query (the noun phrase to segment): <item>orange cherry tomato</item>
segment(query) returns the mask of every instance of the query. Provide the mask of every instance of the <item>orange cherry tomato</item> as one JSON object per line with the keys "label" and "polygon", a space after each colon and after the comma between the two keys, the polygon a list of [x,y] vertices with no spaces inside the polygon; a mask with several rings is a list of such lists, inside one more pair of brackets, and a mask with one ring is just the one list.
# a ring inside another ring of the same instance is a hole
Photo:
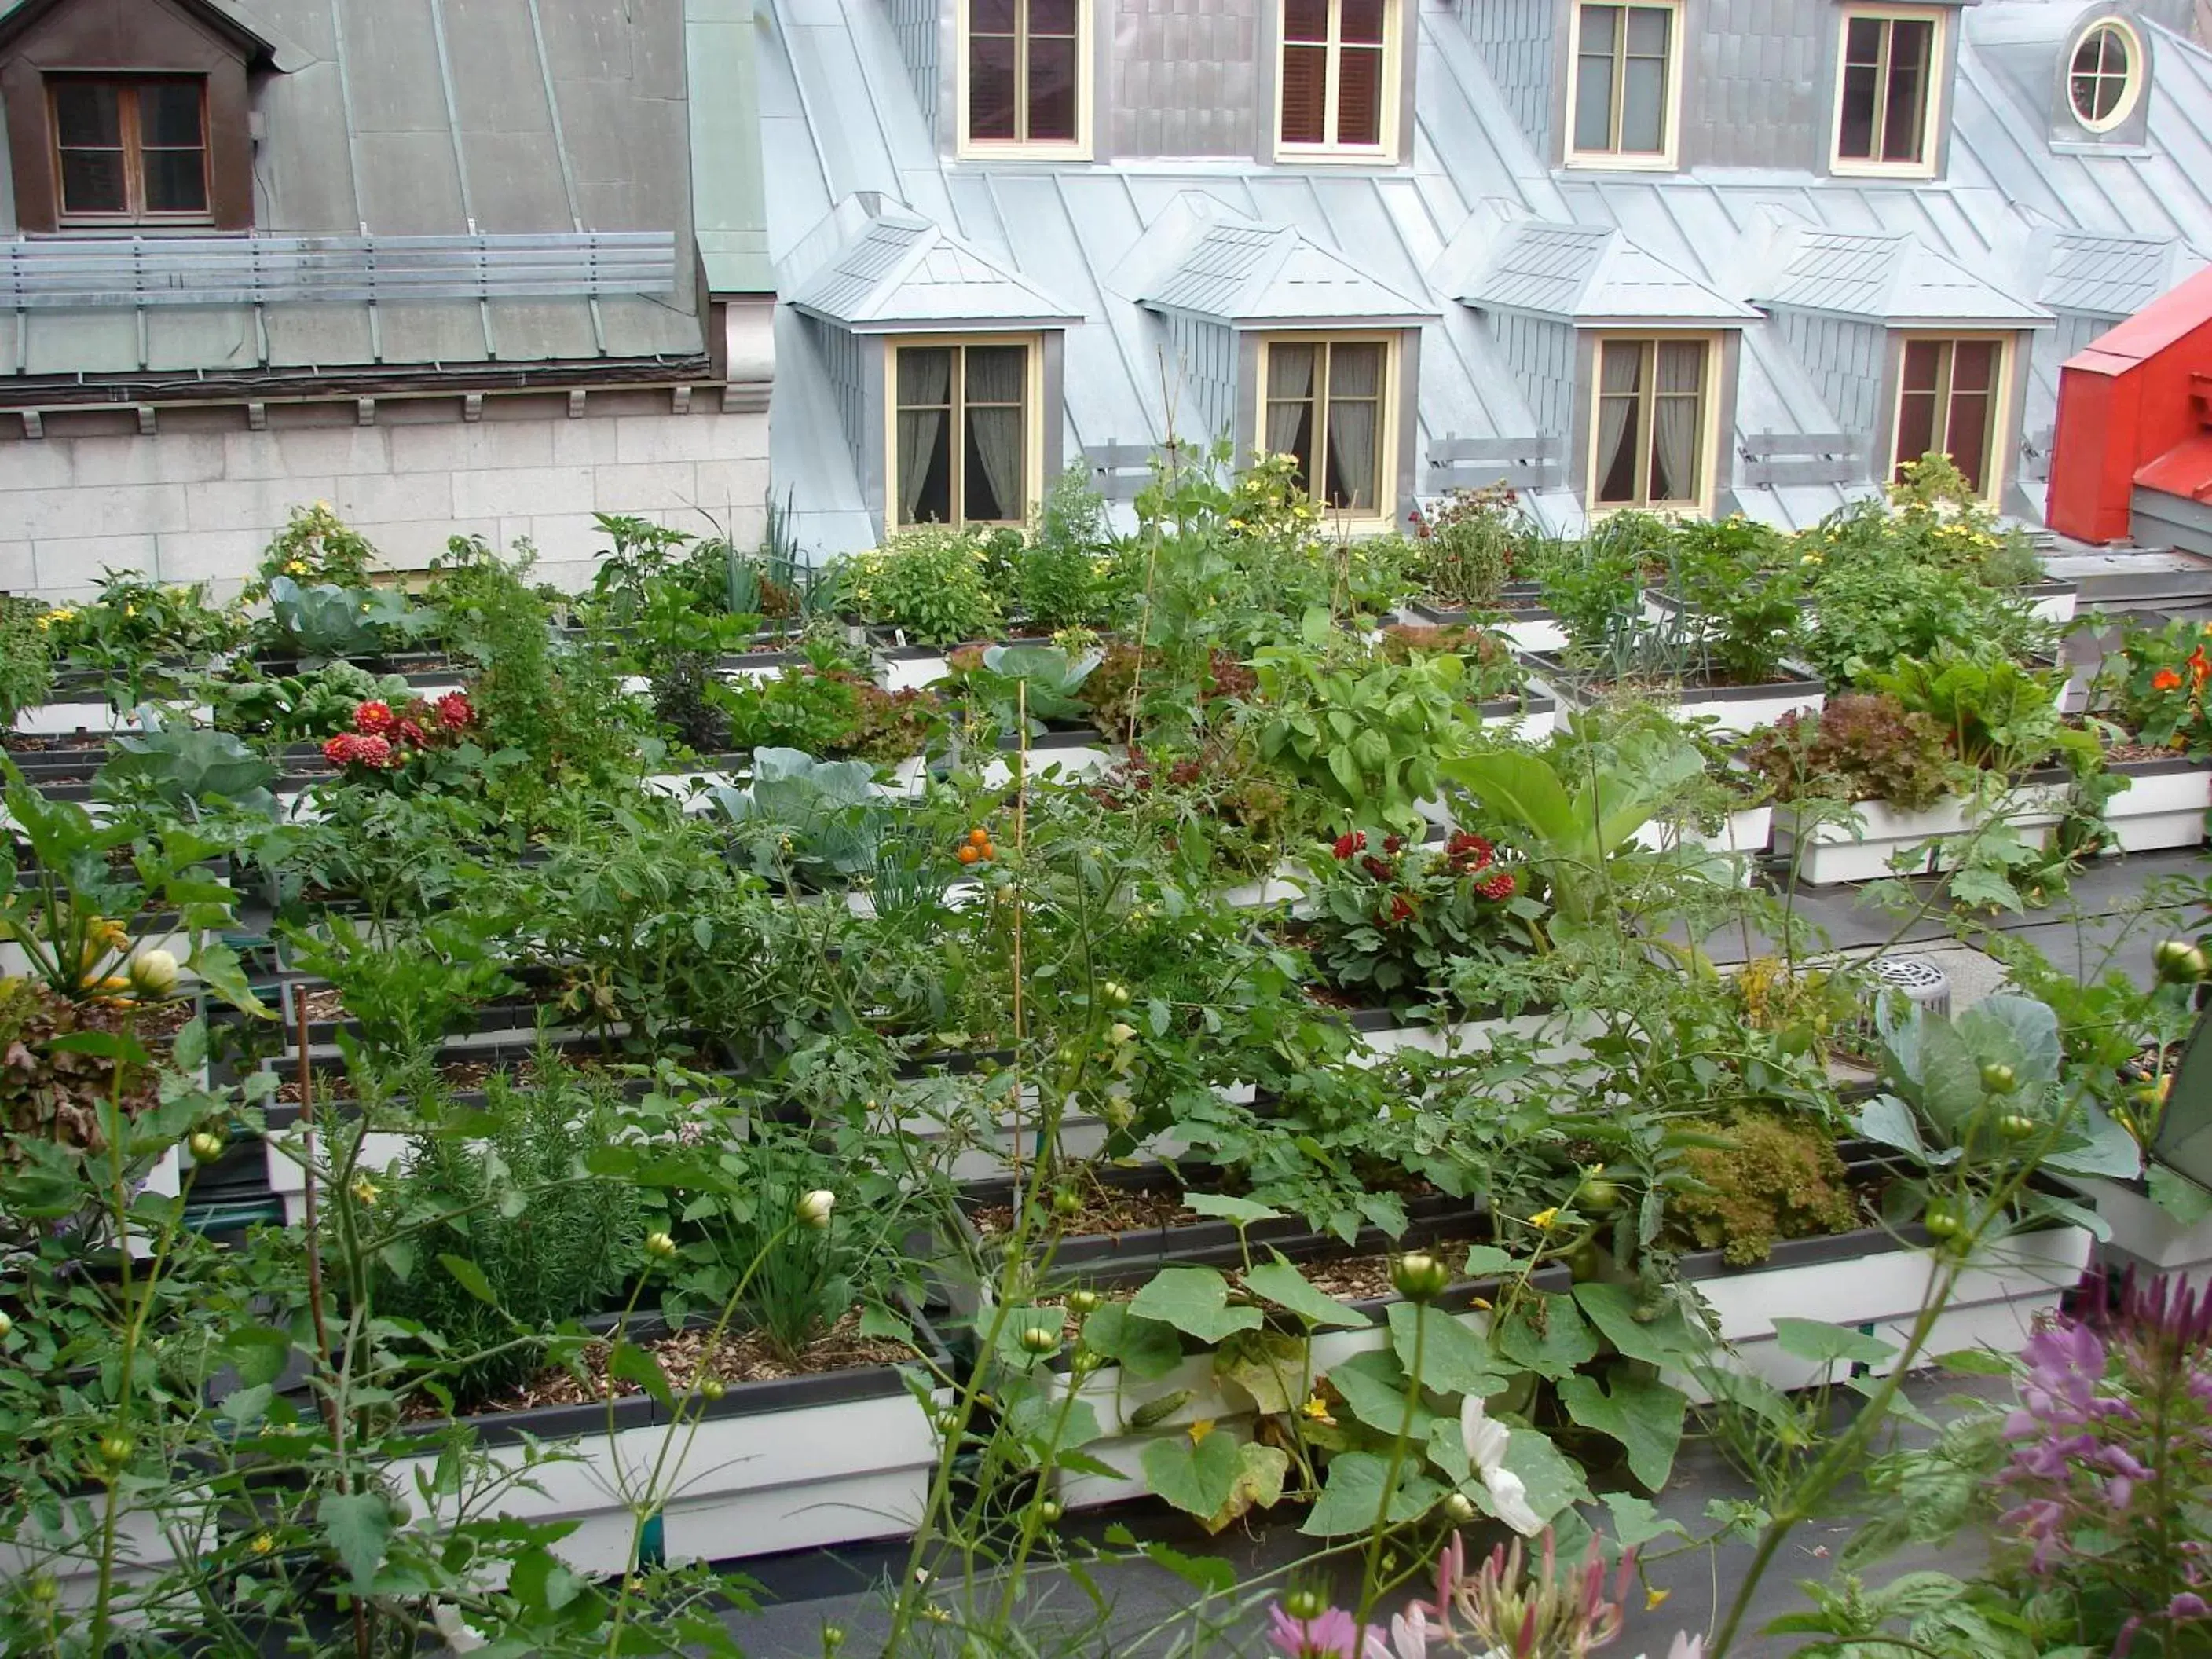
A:
{"label": "orange cherry tomato", "polygon": [[988,845],[989,836],[988,830],[981,827],[976,827],[970,830],[968,839],[969,844],[980,848]]}
{"label": "orange cherry tomato", "polygon": [[959,849],[957,856],[960,862],[963,865],[973,865],[981,855],[978,848],[971,845],[963,845]]}

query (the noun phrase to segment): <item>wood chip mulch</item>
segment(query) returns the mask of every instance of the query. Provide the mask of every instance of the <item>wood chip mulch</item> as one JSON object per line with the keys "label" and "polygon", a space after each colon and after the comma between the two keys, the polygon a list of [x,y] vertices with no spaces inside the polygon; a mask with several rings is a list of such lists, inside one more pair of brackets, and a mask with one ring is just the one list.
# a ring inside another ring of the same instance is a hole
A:
{"label": "wood chip mulch", "polygon": [[[659,1364],[672,1390],[682,1395],[701,1377],[702,1358],[707,1373],[730,1385],[896,1364],[913,1359],[915,1351],[904,1342],[860,1334],[860,1310],[856,1306],[822,1336],[790,1359],[776,1355],[758,1331],[726,1336],[709,1357],[705,1351],[709,1331],[691,1330],[637,1345]],[[580,1357],[588,1381],[561,1368],[550,1369],[521,1387],[477,1408],[481,1412],[510,1412],[543,1407],[584,1405],[605,1401],[609,1384],[605,1369],[610,1344],[590,1344]],[[612,1385],[617,1398],[640,1393],[636,1384],[618,1379]]]}

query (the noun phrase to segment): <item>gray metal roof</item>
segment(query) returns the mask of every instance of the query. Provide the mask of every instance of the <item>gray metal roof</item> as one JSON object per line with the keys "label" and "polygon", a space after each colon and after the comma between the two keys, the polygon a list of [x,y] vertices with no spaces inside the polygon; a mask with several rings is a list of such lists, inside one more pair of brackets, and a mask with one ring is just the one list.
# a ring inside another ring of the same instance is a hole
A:
{"label": "gray metal roof", "polygon": [[2061,231],[2048,238],[2047,261],[2034,297],[2045,307],[2118,320],[2126,317],[2200,267],[2203,262],[2179,238]]}
{"label": "gray metal roof", "polygon": [[1777,272],[1753,295],[1762,303],[1873,321],[1892,327],[1970,325],[2042,326],[2052,320],[2042,307],[2014,297],[1910,234],[1887,234],[1805,230],[1790,232]]}
{"label": "gray metal roof", "polygon": [[857,196],[841,204],[833,223],[843,238],[821,272],[789,300],[793,307],[859,332],[1058,325],[1079,322],[1082,315],[929,221],[900,209],[882,207],[873,196]]}
{"label": "gray metal roof", "polygon": [[[625,7],[582,0],[194,0],[270,45],[278,72],[257,76],[256,228],[270,238],[457,238],[638,231],[668,238],[670,279],[658,292],[520,292],[507,297],[142,306],[137,303],[0,312],[0,386],[9,377],[158,376],[173,385],[217,374],[234,381],[279,373],[666,361],[695,366],[706,347],[696,301],[685,14],[730,9],[730,0],[662,0]],[[744,157],[726,149],[704,164],[727,171]],[[720,142],[752,144],[758,129],[750,124]],[[0,242],[12,234],[12,220],[0,216]]]}
{"label": "gray metal roof", "polygon": [[1638,246],[1614,228],[1527,220],[1509,226],[1479,276],[1457,295],[1466,303],[1485,309],[1527,312],[1586,325],[1613,324],[1705,323],[1740,325],[1761,315],[1753,308],[1725,296]]}
{"label": "gray metal roof", "polygon": [[1240,222],[1217,222],[1202,228],[1156,283],[1139,296],[1155,310],[1178,311],[1241,327],[1354,324],[1409,325],[1439,316],[1437,308],[1389,288],[1334,251],[1318,246],[1290,226]]}
{"label": "gray metal roof", "polygon": [[[1777,224],[1883,237],[1907,236],[1954,265],[1989,275],[2033,325],[2033,238],[2050,230],[2186,238],[2212,246],[2212,56],[2157,25],[2146,147],[2081,153],[2052,144],[2046,107],[2027,108],[1975,51],[1977,21],[2018,0],[1996,0],[1965,11],[1946,180],[1919,183],[1763,169],[1694,169],[1678,174],[1553,171],[1537,156],[1464,29],[1446,8],[1418,10],[1415,131],[1407,165],[1396,169],[1279,168],[1218,159],[1047,168],[942,158],[930,134],[881,0],[760,0],[760,70],[770,243],[781,293],[795,293],[819,266],[807,240],[839,199],[855,191],[881,191],[1081,310],[1085,321],[1066,336],[1066,448],[1159,442],[1178,415],[1164,383],[1166,323],[1138,298],[1152,270],[1124,270],[1150,233],[1200,195],[1254,222],[1285,224],[1440,314],[1420,330],[1419,418],[1408,442],[1533,442],[1539,419],[1480,313],[1451,301],[1470,290],[1501,230],[1516,219],[1617,229],[1634,246],[1725,299],[1748,301],[1775,252]],[[778,490],[793,490],[801,543],[824,552],[866,544],[872,533],[854,463],[806,329],[779,322],[772,447]],[[1744,322],[1732,447],[1759,434],[1834,434],[1844,426],[1815,370],[1796,356],[1777,320]],[[1789,527],[1809,523],[1870,486],[1864,482],[1737,487],[1735,503],[1753,517]],[[2063,329],[2039,329],[2029,357],[2025,436],[2038,439],[2051,427]],[[1538,490],[1527,499],[1547,526],[1573,528],[1580,508],[1566,490]],[[2008,506],[2031,512],[2040,501],[2016,494]]]}

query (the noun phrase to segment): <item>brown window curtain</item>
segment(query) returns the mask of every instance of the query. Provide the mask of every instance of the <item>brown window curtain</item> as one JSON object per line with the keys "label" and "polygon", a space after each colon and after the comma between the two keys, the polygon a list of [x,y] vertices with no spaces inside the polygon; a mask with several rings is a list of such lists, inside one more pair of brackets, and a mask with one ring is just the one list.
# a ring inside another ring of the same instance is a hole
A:
{"label": "brown window curtain", "polygon": [[1289,453],[1297,458],[1300,483],[1311,492],[1315,473],[1314,422],[1319,350],[1315,345],[1275,344],[1267,349],[1267,416],[1263,437],[1267,452],[1272,454]]}
{"label": "brown window curtain", "polygon": [[1373,512],[1379,499],[1379,441],[1383,385],[1384,348],[1377,343],[1339,343],[1328,348],[1327,465],[1324,495],[1327,506],[1338,509]]}
{"label": "brown window curtain", "polygon": [[1642,343],[1632,341],[1607,341],[1601,347],[1595,467],[1598,501],[1607,505],[1635,501],[1638,492],[1639,409],[1641,398]]}
{"label": "brown window curtain", "polygon": [[978,522],[1017,521],[1024,518],[1026,348],[1020,346],[971,346],[965,349],[966,440],[963,520]]}
{"label": "brown window curtain", "polygon": [[1699,499],[1698,467],[1703,391],[1707,347],[1703,342],[1662,342],[1657,345],[1653,422],[1653,448],[1650,493],[1651,501],[1692,501]]}

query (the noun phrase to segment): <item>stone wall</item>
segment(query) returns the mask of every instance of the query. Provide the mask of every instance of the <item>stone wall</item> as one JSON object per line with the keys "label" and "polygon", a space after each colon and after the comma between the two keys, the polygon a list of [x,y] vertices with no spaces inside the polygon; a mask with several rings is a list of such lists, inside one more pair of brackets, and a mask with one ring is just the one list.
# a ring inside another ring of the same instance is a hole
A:
{"label": "stone wall", "polygon": [[592,392],[574,417],[566,393],[484,397],[472,421],[458,397],[377,400],[367,413],[354,401],[264,405],[264,429],[252,429],[246,406],[163,407],[149,435],[131,408],[46,411],[33,438],[12,415],[0,440],[0,590],[65,599],[88,594],[104,567],[134,569],[166,581],[212,580],[220,597],[237,590],[293,506],[322,501],[372,541],[390,568],[420,569],[457,533],[477,533],[505,547],[527,537],[538,550],[540,578],[572,589],[587,583],[605,541],[592,525],[594,512],[633,514],[702,534],[726,532],[742,547],[757,541],[769,479],[766,412],[722,413],[718,389],[701,388],[679,415],[669,388]]}

